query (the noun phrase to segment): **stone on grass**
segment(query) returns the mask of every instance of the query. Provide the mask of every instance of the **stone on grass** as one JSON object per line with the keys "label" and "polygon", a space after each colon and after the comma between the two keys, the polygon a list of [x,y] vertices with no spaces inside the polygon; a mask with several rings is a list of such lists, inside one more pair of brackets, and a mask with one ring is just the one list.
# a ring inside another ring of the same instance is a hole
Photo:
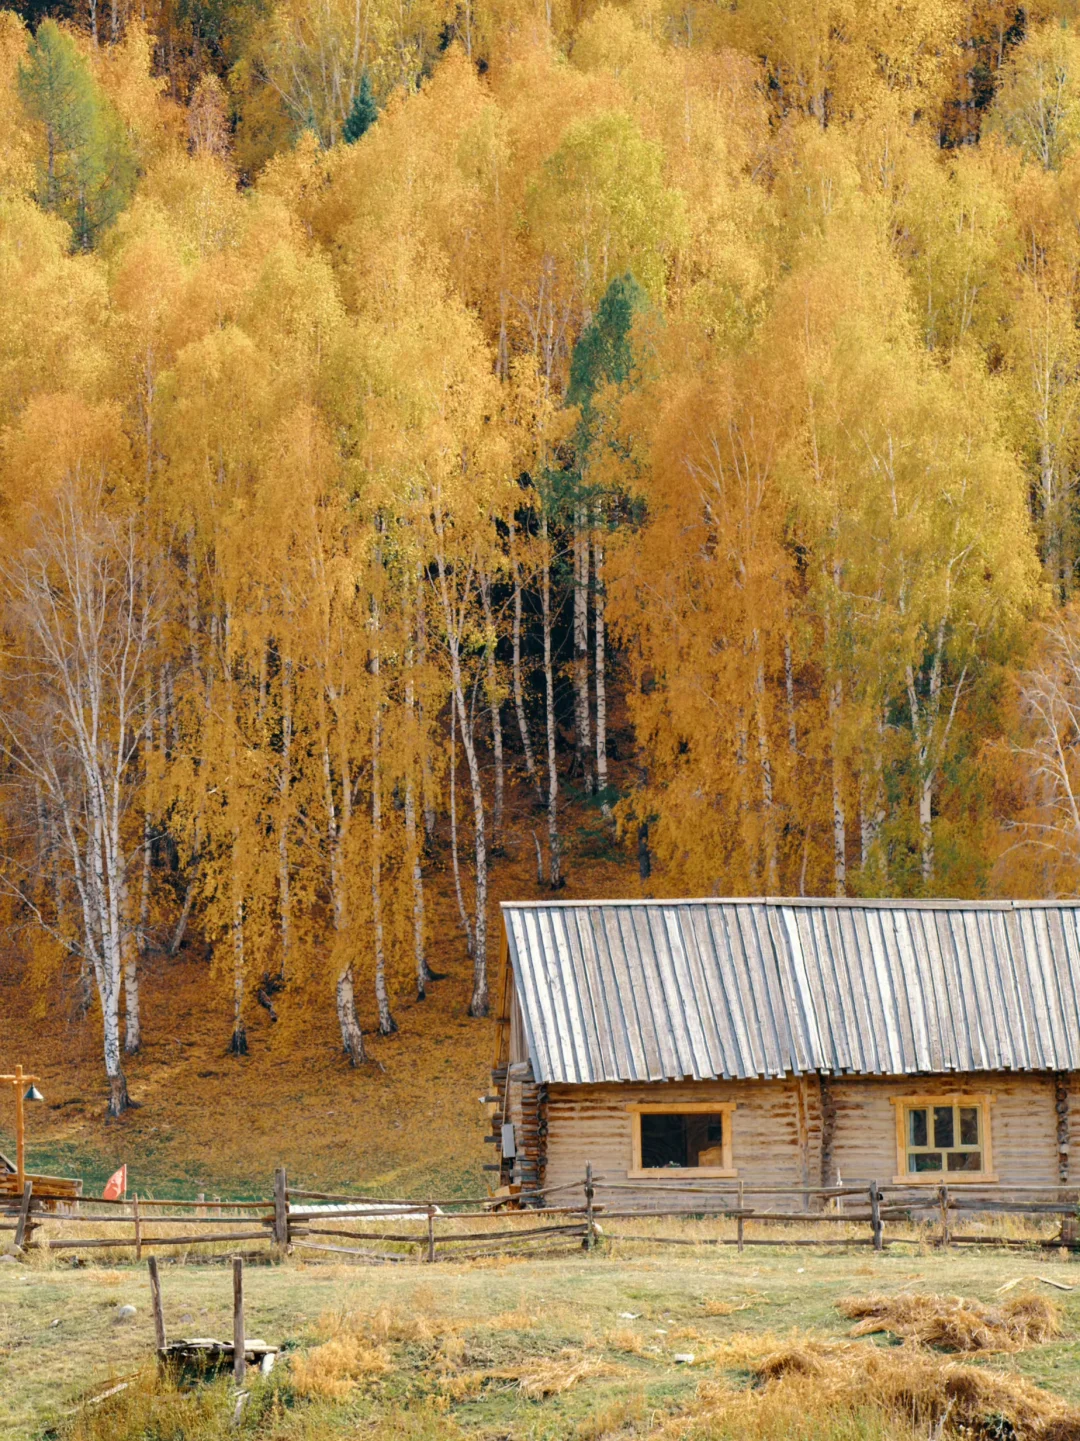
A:
{"label": "stone on grass", "polygon": [[115,1313],[115,1319],[118,1321],[126,1321],[135,1317],[136,1313],[136,1308],[133,1304],[127,1303],[117,1307]]}

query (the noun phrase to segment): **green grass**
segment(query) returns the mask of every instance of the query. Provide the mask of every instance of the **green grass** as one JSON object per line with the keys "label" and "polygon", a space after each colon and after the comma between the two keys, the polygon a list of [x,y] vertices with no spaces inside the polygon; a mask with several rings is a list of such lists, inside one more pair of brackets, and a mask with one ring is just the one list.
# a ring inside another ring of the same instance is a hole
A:
{"label": "green grass", "polygon": [[[391,1368],[337,1401],[294,1395],[287,1365],[254,1386],[240,1433],[258,1437],[410,1436],[438,1441],[463,1436],[532,1441],[651,1433],[720,1376],[710,1351],[732,1336],[801,1333],[839,1340],[848,1327],[834,1306],[841,1295],[906,1286],[993,1299],[996,1288],[1012,1278],[1045,1275],[1080,1283],[1080,1265],[1051,1255],[980,1253],[905,1255],[831,1251],[719,1253],[708,1248],[659,1254],[626,1247],[612,1255],[570,1255],[525,1261],[367,1267],[297,1261],[246,1268],[248,1333],[297,1350],[316,1345],[342,1323],[372,1334],[391,1359]],[[36,1258],[28,1264],[0,1267],[0,1437],[22,1441],[54,1434],[120,1441],[193,1441],[227,1436],[233,1404],[226,1383],[168,1396],[147,1381],[96,1411],[92,1429],[68,1413],[116,1378],[152,1371],[153,1333],[145,1267],[80,1268]],[[231,1335],[231,1282],[227,1266],[162,1264],[166,1317],[170,1335]],[[1080,1292],[1054,1292],[1065,1312],[1066,1336],[1051,1344],[993,1361],[1080,1405]],[[540,1365],[570,1365],[578,1357],[601,1369],[564,1394],[530,1400],[513,1378]],[[880,1433],[880,1418],[855,1416],[829,1436],[872,1437]],[[126,1301],[138,1307],[134,1321],[117,1322],[115,1308]],[[473,1395],[451,1378],[488,1375]],[[728,1314],[708,1315],[707,1303],[731,1306]],[[689,1367],[672,1359],[683,1351],[699,1358]]]}

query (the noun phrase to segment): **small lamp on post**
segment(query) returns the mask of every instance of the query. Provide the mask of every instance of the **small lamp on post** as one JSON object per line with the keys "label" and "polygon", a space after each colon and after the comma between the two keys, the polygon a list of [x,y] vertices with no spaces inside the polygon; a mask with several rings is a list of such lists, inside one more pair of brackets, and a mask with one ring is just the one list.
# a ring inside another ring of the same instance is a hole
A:
{"label": "small lamp on post", "polygon": [[18,1190],[20,1194],[25,1184],[25,1135],[24,1102],[40,1102],[45,1099],[36,1086],[37,1077],[23,1072],[21,1065],[16,1065],[14,1074],[0,1075],[0,1083],[5,1083],[13,1087],[15,1099],[16,1117],[16,1169]]}

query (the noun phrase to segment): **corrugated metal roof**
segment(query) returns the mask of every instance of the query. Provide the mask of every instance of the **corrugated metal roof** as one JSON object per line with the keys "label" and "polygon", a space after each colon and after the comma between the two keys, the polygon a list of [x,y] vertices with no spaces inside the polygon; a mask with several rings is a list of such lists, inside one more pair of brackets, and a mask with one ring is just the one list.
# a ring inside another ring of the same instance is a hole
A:
{"label": "corrugated metal roof", "polygon": [[501,909],[535,1077],[544,1082],[642,1081],[757,1077],[812,1072],[895,1075],[922,1072],[1080,1069],[1080,906],[1057,903],[813,901],[771,899],[506,903]]}

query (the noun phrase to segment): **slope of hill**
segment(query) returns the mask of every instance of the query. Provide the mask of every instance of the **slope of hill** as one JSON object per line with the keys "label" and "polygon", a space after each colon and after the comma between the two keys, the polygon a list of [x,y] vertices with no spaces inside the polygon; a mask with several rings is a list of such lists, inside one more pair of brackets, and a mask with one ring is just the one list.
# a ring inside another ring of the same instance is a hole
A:
{"label": "slope of hill", "polygon": [[[331,993],[320,1014],[290,1015],[288,992],[279,1002],[280,1023],[253,1005],[247,1057],[229,1054],[229,1016],[223,1004],[208,1009],[209,968],[204,957],[157,962],[143,979],[144,1043],[140,1054],[125,1061],[131,1093],[139,1108],[107,1122],[98,1015],[74,1022],[59,1006],[40,1019],[29,1014],[21,964],[0,967],[0,1072],[17,1062],[38,1074],[46,1105],[27,1108],[28,1161],[36,1170],[82,1175],[92,1191],[123,1162],[128,1163],[130,1190],[156,1194],[258,1196],[268,1194],[275,1166],[285,1165],[292,1180],[319,1186],[361,1182],[384,1194],[474,1194],[485,1189],[487,1115],[477,1099],[487,1087],[495,1033],[494,1022],[467,1016],[472,972],[453,908],[453,892],[444,884],[432,888],[432,969],[445,974],[421,1004],[406,987],[393,1000],[399,1033],[380,1038],[367,996],[362,1017],[372,1061],[357,1070],[343,1059]],[[637,869],[620,856],[601,860],[570,856],[570,883],[561,894],[638,894]],[[496,869],[493,902],[539,891],[524,844]],[[0,1150],[11,1153],[12,1114],[0,1101]]]}

